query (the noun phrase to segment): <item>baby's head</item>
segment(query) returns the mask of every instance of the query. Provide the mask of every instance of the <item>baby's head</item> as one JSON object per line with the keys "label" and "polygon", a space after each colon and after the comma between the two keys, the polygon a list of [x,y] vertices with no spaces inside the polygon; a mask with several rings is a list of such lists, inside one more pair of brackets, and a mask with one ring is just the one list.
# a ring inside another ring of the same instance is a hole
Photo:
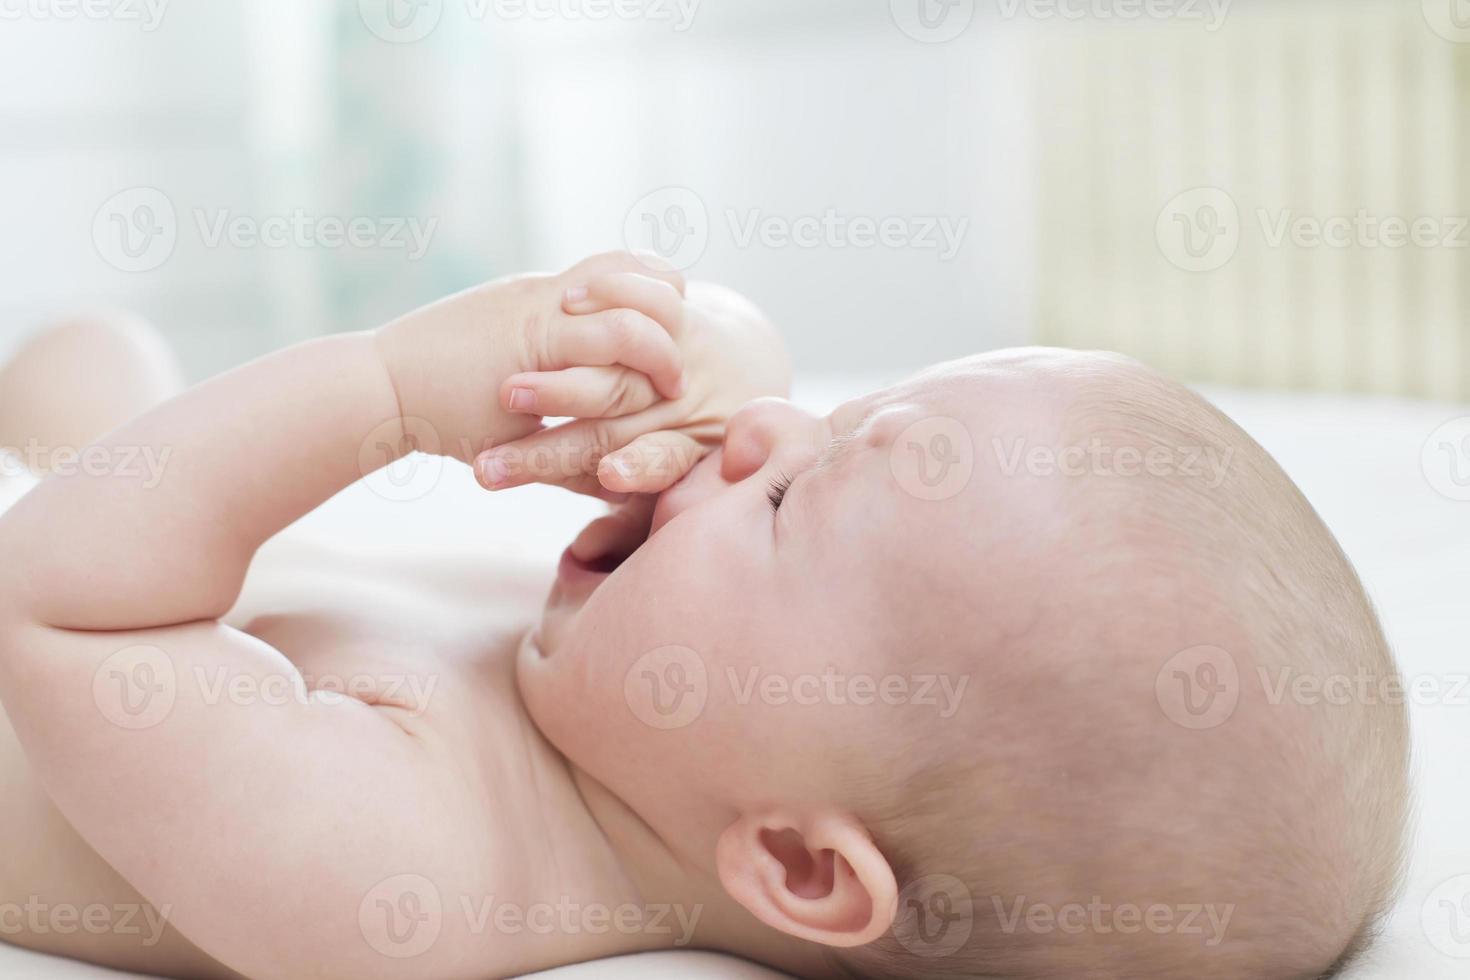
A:
{"label": "baby's head", "polygon": [[822,949],[814,964],[857,977],[1319,977],[1363,945],[1395,888],[1407,801],[1407,730],[1389,651],[1355,573],[1312,508],[1264,451],[1199,397],[1127,360],[1113,356],[1029,349],[947,363],[817,420],[778,400],[754,403],[730,422],[723,448],[660,499],[648,541],[632,555],[615,518],[589,529],[579,548],[617,571],[565,575],[551,597],[536,649],[521,664],[522,693],[538,725],[573,762],[627,805],[686,867],[706,871],[761,923]]}

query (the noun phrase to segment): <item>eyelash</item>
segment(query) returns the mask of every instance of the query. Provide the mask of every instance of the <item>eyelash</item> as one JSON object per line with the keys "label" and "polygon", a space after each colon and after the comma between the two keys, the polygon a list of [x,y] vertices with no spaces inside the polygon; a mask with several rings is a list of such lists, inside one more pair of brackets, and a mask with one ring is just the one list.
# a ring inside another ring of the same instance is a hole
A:
{"label": "eyelash", "polygon": [[792,477],[780,473],[770,484],[767,493],[767,498],[774,512],[779,510],[792,482]]}

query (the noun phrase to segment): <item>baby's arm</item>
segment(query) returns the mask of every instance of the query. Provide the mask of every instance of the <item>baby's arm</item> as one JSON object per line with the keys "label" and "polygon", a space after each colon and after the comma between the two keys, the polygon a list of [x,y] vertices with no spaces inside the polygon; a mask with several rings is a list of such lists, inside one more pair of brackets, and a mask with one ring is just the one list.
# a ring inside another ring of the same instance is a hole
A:
{"label": "baby's arm", "polygon": [[[548,278],[473,290],[375,333],[338,336],[301,345],[228,373],[150,412],[104,440],[114,457],[143,446],[167,461],[157,486],[140,477],[79,475],[45,482],[0,520],[0,695],[36,773],[65,816],[90,844],[201,948],[234,969],[251,976],[454,976],[475,973],[465,945],[494,937],[448,936],[411,962],[381,956],[359,929],[359,907],[377,882],[411,869],[450,894],[495,894],[516,888],[516,867],[500,858],[515,842],[494,840],[494,787],[468,786],[462,766],[410,718],[349,699],[220,699],[208,693],[238,681],[265,688],[297,673],[278,650],[218,622],[234,603],[255,550],[270,536],[344,487],[412,446],[400,438],[403,414],[417,413],[441,438],[446,452],[526,434],[537,424],[494,407],[499,381],[513,373],[586,362],[623,363],[677,384],[677,364],[649,333],[634,327],[602,337],[599,322],[556,314],[564,285]],[[118,679],[136,681],[143,698],[119,698]],[[486,841],[482,855],[465,855],[465,841]]]}

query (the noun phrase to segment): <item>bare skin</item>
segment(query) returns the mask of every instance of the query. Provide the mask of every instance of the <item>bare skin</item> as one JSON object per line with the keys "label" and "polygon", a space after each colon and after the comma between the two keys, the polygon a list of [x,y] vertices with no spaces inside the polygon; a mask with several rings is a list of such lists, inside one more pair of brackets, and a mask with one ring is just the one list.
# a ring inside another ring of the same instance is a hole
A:
{"label": "bare skin", "polygon": [[[449,567],[427,555],[411,563],[383,560],[370,564],[302,543],[287,534],[262,550],[226,623],[280,650],[304,675],[335,679],[384,675],[421,677],[436,683],[436,693],[454,692],[453,703],[431,708],[420,721],[448,750],[472,758],[494,745],[519,745],[548,801],[572,795],[565,766],[527,721],[514,685],[514,654],[551,577],[549,568],[513,568],[488,560],[476,566]],[[12,910],[0,938],[15,945],[125,970],[174,977],[236,977],[236,973],[195,947],[75,831],[41,788],[5,715],[0,710],[0,825],[6,827],[6,846],[0,850],[0,906]],[[93,933],[60,916],[90,907],[106,907],[105,927]],[[595,892],[600,882],[565,879],[548,891],[572,894]],[[520,958],[526,971],[554,964],[560,958],[528,951]],[[481,588],[488,588],[497,601],[486,604]],[[540,828],[526,840],[545,838]]]}
{"label": "bare skin", "polygon": [[[26,948],[133,971],[162,970],[171,976],[229,977],[233,974],[194,947],[75,832],[39,785],[6,714],[0,708],[0,825],[6,828],[6,847],[0,850],[0,906],[8,911],[0,925],[0,939]],[[0,481],[0,512],[33,483],[35,477],[20,473],[22,462],[43,476],[54,447],[80,447],[178,392],[180,385],[177,365],[152,330],[132,316],[98,312],[77,317],[37,333],[0,371],[0,444],[16,452]],[[64,917],[70,909],[106,908],[108,928],[91,931]],[[24,461],[25,447],[47,450]]]}
{"label": "bare skin", "polygon": [[[201,565],[185,552],[162,561],[143,596],[102,591],[59,617],[18,614],[46,578],[47,554],[66,564],[97,531],[78,528],[79,540],[8,548],[39,557],[26,576],[6,579],[6,668],[0,671],[0,823],[7,828],[0,854],[0,938],[15,945],[128,970],[180,977],[379,976],[509,977],[571,962],[672,946],[725,948],[713,910],[739,908],[715,891],[664,895],[631,877],[612,838],[627,842],[642,833],[634,814],[584,781],[532,724],[517,690],[516,661],[554,577],[553,569],[512,566],[496,555],[455,563],[425,552],[373,563],[320,550],[277,530],[362,473],[348,451],[378,419],[394,418],[412,381],[394,391],[375,370],[381,353],[371,336],[335,339],[239,378],[145,412],[172,394],[172,366],[160,364],[147,332],[87,329],[69,340],[48,335],[7,369],[39,397],[20,406],[5,442],[57,446],[171,445],[186,459],[159,493],[121,482],[101,499],[153,532],[148,544],[210,535],[181,502],[203,498],[233,514],[239,534],[215,539]],[[110,656],[139,647],[168,651],[177,694],[164,719],[121,734],[106,688],[112,676]],[[535,420],[505,413],[469,438],[475,412],[435,411],[446,444],[501,444],[536,431]],[[326,471],[296,487],[253,492],[239,487],[250,471],[231,464],[192,465],[226,443],[242,457],[274,460],[287,473]],[[612,352],[640,369],[636,382],[618,385],[622,401],[652,404],[678,364],[633,347]],[[260,409],[282,414],[190,431],[201,406],[236,405],[269,379],[283,385]],[[124,590],[137,549],[123,542],[90,551],[101,576],[112,561]],[[437,904],[424,949],[398,928],[415,915],[427,881]],[[89,478],[50,480],[19,506],[46,509],[52,492],[88,491]],[[289,424],[323,406],[341,408],[290,448]],[[565,368],[555,355],[514,366],[525,372]],[[5,526],[25,537],[39,522],[18,515]],[[100,337],[115,345],[108,359],[85,354]],[[322,457],[342,458],[345,468],[315,466]],[[44,663],[25,654],[47,647]],[[59,666],[67,677],[37,676]]]}
{"label": "bare skin", "polygon": [[[311,685],[380,681],[381,699],[359,692],[372,711],[393,718],[427,690],[426,706],[409,705],[414,735],[444,757],[462,760],[468,777],[479,769],[517,772],[502,785],[503,839],[521,854],[535,852],[543,871],[511,900],[518,905],[619,905],[635,898],[608,854],[599,853],[600,831],[580,799],[565,760],[542,739],[521,705],[515,681],[515,656],[555,575],[551,567],[507,565],[493,557],[455,562],[430,553],[368,562],[302,540],[287,530],[258,551],[238,599],[221,623],[278,650]],[[173,977],[233,978],[241,975],[199,949],[172,924],[172,907],[153,905],[76,832],[41,786],[4,711],[0,709],[0,826],[7,828],[0,854],[0,937],[14,945],[121,969]],[[130,318],[89,317],[43,333],[0,373],[0,390],[9,391],[3,445],[79,448],[176,393],[177,370],[149,330]],[[509,922],[500,929],[479,922],[497,888],[457,897],[446,913],[495,938],[494,974],[517,975],[566,962],[667,945],[657,936],[561,936],[552,941]],[[91,908],[96,926],[83,929],[79,916]],[[371,951],[361,936],[347,941]]]}
{"label": "bare skin", "polygon": [[[1098,404],[1134,406],[1116,433],[1135,440],[1136,419],[1186,418],[1166,445],[1234,445],[1246,439],[1186,393],[1115,357],[1042,350],[999,352],[940,365],[818,419],[783,401],[784,360],[751,307],[604,255],[562,274],[481,286],[370,333],[327,337],[249,364],[161,404],[93,445],[172,452],[159,483],[115,472],[47,479],[0,520],[0,678],[18,826],[0,858],[0,921],[33,893],[85,908],[146,900],[176,928],[150,947],[132,936],[35,928],[11,941],[150,972],[248,977],[485,978],[671,945],[733,952],[803,977],[845,976],[843,956],[882,957],[882,975],[929,974],[909,884],[944,878],[969,890],[975,927],[992,929],[969,966],[1031,949],[1029,976],[1131,976],[1146,955],[1160,976],[1319,976],[1361,926],[1384,876],[1361,860],[1395,832],[1356,819],[1371,788],[1401,800],[1402,751],[1365,766],[1352,738],[1380,742],[1371,717],[1353,729],[1247,686],[1229,723],[1189,742],[1158,699],[1159,665],[1204,641],[1245,654],[1282,619],[1242,615],[1233,578],[1195,567],[1175,525],[1128,522],[1153,482],[1080,495],[1053,472],[1009,467],[993,445],[1068,446]],[[471,463],[489,491],[532,481],[638,496],[583,531],[565,555],[538,620],[550,576],[488,555],[469,563],[402,553],[380,564],[308,551],[286,529],[343,488],[417,447]],[[1246,890],[1227,876],[1231,932],[1211,947],[1182,932],[1115,943],[1107,965],[1088,942],[1012,935],[986,912],[1008,894],[1196,902],[1199,883],[1259,858],[1267,844],[1292,856]],[[1280,478],[1242,489],[1285,526],[1310,526],[1303,581],[1338,568],[1345,612],[1367,654],[1388,661],[1367,603],[1330,536]],[[1223,855],[1182,829],[1224,819],[1207,798],[1252,800]],[[1243,565],[1280,529],[1249,526],[1217,543]],[[1232,499],[1168,497],[1195,524]],[[1315,929],[1276,929],[1311,890]],[[1162,860],[1110,860],[1122,844]],[[1218,794],[1199,793],[1202,759]],[[1077,800],[1094,805],[1079,837]],[[542,431],[539,415],[578,420]],[[1263,452],[1246,475],[1271,471]]]}

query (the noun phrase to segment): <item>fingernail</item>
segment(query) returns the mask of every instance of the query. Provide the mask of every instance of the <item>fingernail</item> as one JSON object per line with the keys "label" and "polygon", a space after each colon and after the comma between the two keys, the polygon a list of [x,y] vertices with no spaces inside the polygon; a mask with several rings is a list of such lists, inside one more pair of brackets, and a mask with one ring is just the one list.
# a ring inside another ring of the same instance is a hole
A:
{"label": "fingernail", "polygon": [[681,398],[688,392],[688,380],[687,375],[681,375],[678,380],[675,387],[675,398]]}
{"label": "fingernail", "polygon": [[513,411],[529,411],[533,409],[535,404],[535,393],[532,389],[521,387],[516,387],[511,389],[509,400],[509,409]]}
{"label": "fingernail", "polygon": [[478,469],[481,482],[486,486],[493,489],[505,483],[509,475],[509,469],[504,459],[492,453],[480,459],[478,463]]}
{"label": "fingernail", "polygon": [[587,286],[576,286],[567,289],[565,296],[565,301],[569,304],[575,304],[584,301],[587,297],[589,293]]}
{"label": "fingernail", "polygon": [[627,456],[622,454],[612,456],[610,461],[613,468],[619,475],[626,479],[633,477],[633,469],[631,461]]}

